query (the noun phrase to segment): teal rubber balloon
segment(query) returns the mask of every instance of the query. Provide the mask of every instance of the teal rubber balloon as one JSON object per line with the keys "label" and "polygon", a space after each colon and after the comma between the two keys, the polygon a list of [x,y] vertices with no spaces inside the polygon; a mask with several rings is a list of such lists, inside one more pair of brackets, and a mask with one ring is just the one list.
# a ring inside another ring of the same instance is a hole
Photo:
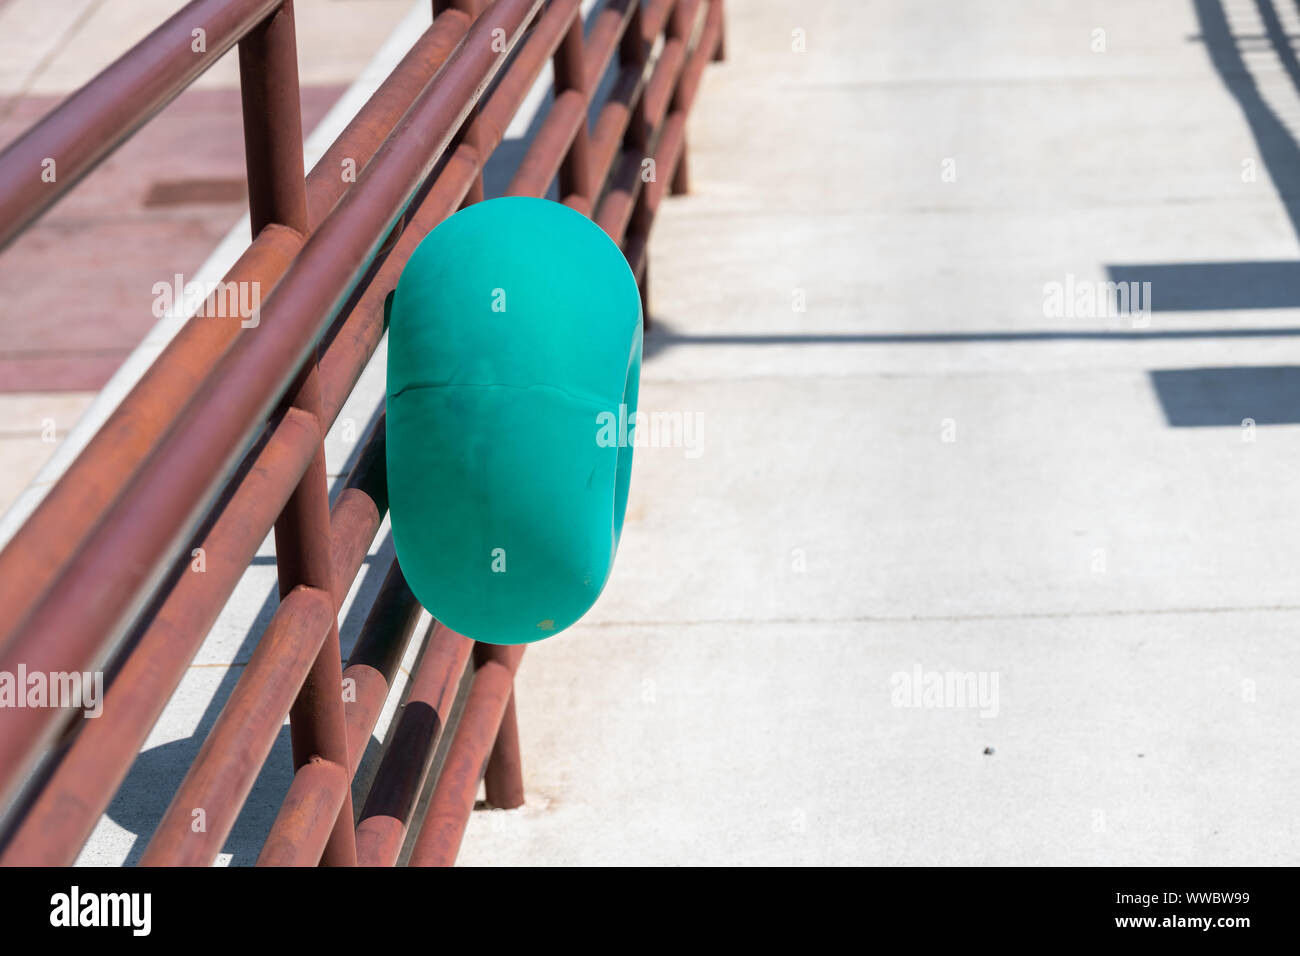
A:
{"label": "teal rubber balloon", "polygon": [[540,199],[507,197],[470,205],[436,227],[419,245],[400,276],[389,310],[386,415],[386,456],[392,530],[400,567],[420,604],[447,627],[475,640],[497,644],[531,643],[570,627],[593,605],[608,579],[621,535],[630,477],[642,347],[641,301],[635,280],[619,247],[591,220],[564,205]]}

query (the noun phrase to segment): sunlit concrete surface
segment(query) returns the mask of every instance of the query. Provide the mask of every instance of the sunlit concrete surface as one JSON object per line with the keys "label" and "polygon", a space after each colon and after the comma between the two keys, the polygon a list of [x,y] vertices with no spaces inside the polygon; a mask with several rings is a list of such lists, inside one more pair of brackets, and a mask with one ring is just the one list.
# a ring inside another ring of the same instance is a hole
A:
{"label": "sunlit concrete surface", "polygon": [[[607,591],[584,622],[528,650],[516,683],[528,805],[474,813],[459,858],[466,864],[1236,864],[1300,862],[1291,797],[1300,781],[1294,736],[1300,688],[1300,510],[1291,506],[1300,458],[1300,320],[1300,253],[1292,207],[1300,166],[1289,162],[1299,79],[1266,38],[1300,31],[1294,8],[1202,0],[731,1],[725,62],[708,68],[689,124],[691,195],[664,200],[650,246],[652,317],[640,403],[692,426],[673,447],[639,448],[621,550]],[[269,542],[194,664],[80,862],[135,862],[273,607],[274,567]],[[1152,315],[1062,317],[1050,305],[1052,287],[1151,277]],[[221,859],[251,864],[290,777],[286,730]],[[342,474],[383,392],[382,348],[327,442],[331,473]],[[903,694],[916,673],[970,675],[983,699]],[[384,527],[358,588],[372,596],[392,555]],[[360,625],[349,604],[343,623],[345,652]]]}
{"label": "sunlit concrete surface", "polygon": [[[1199,375],[1186,369],[1300,365],[1300,277],[1265,286],[1241,262],[1300,262],[1288,205],[1300,168],[1283,162],[1289,138],[1243,110],[1227,87],[1251,82],[1244,71],[1221,76],[1202,41],[1226,6],[1233,33],[1269,35],[1249,4],[1192,2],[753,2],[728,4],[728,62],[708,69],[690,124],[692,195],[664,202],[651,243],[653,317],[641,396],[644,409],[690,413],[703,421],[698,458],[681,449],[638,449],[628,525],[608,593],[581,625],[528,651],[517,686],[529,807],[474,816],[460,856],[463,863],[1295,864],[1300,859],[1291,796],[1300,780],[1294,737],[1300,664],[1300,508],[1295,507],[1300,414],[1291,373]],[[1132,338],[1134,320],[1045,316],[1046,284],[1105,280],[1121,266],[1155,278],[1148,338]],[[894,675],[917,670],[998,678],[996,716],[975,707],[896,707]],[[1289,125],[1300,110],[1295,81],[1266,41],[1241,40],[1247,67]],[[1213,311],[1160,311],[1199,289],[1234,300]],[[1274,3],[1285,34],[1298,32],[1294,6]]]}

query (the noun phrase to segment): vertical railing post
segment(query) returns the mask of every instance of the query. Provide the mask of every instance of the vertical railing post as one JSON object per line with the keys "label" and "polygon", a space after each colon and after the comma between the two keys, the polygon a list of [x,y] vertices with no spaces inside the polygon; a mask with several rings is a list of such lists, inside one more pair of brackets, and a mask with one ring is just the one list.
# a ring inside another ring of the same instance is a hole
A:
{"label": "vertical railing post", "polygon": [[[516,711],[516,695],[512,689],[504,710],[484,776],[486,802],[491,808],[512,809],[523,805],[526,800],[522,774],[521,750],[518,738]],[[509,666],[510,655],[520,653],[518,648],[477,643],[474,647],[474,659],[477,666],[495,659]]]}
{"label": "vertical railing post", "polygon": [[575,12],[573,20],[553,58],[555,96],[568,91],[576,91],[583,96],[583,119],[563,160],[559,172],[559,199],[564,202],[571,194],[587,200],[593,199],[592,175],[589,164],[588,101],[591,92],[586,89],[585,68],[584,23],[580,6]]}
{"label": "vertical railing post", "polygon": [[[239,55],[251,221],[254,236],[272,222],[306,233],[308,227],[296,45],[292,0],[288,1],[239,42]],[[333,576],[327,477],[323,442],[274,525],[279,591],[282,599],[300,584],[328,592],[337,612],[339,600]],[[339,637],[336,618],[289,713],[295,771],[319,757],[345,769],[349,767],[347,748]],[[356,859],[351,796],[348,788],[321,860],[322,865],[355,865]],[[324,426],[315,354],[289,390],[289,404],[313,416],[323,436]]]}
{"label": "vertical railing post", "polygon": [[[340,596],[333,576],[328,489],[324,448],[321,444],[274,526],[279,591],[282,599],[300,584],[329,591],[337,612]],[[349,769],[340,641],[336,616],[290,712],[290,729],[295,772],[318,757]],[[322,865],[356,865],[354,824],[351,794],[349,787],[320,861]],[[323,421],[317,365],[314,356],[291,388],[291,404]]]}

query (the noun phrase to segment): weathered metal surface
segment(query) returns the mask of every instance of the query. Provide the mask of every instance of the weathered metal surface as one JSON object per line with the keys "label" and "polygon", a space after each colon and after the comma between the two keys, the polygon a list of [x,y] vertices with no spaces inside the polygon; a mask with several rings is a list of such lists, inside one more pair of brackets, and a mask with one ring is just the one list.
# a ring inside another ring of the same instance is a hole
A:
{"label": "weathered metal surface", "polygon": [[[0,646],[47,586],[52,576],[81,543],[120,489],[182,409],[241,330],[241,320],[205,307],[203,320],[186,323],[0,555]],[[351,160],[356,169],[363,168],[463,35],[470,21],[464,14],[453,12],[441,15],[353,119],[307,177],[307,208],[313,224],[320,221],[354,180],[342,176],[342,160]],[[286,227],[270,226],[264,228],[222,281],[225,286],[255,284],[268,294],[299,250],[305,236]],[[382,333],[382,318],[360,341],[344,334],[341,342],[332,342],[322,361],[350,364],[356,374],[325,377],[322,383],[326,413],[331,422],[365,363],[351,346],[359,346],[368,360]]]}
{"label": "weathered metal surface", "polygon": [[472,641],[438,624],[431,635],[405,701],[387,737],[385,754],[378,767],[357,826],[358,863],[362,865],[389,866],[396,862],[419,796],[422,790],[473,645]]}
{"label": "weathered metal surface", "polygon": [[[395,863],[416,822],[412,817],[441,734],[454,732],[450,750],[413,844],[412,864],[452,863],[481,779],[492,807],[516,807],[525,800],[512,683],[523,649],[474,646],[475,669],[458,726],[445,728],[472,643],[435,623],[354,831],[350,786],[420,612],[394,562],[345,671],[339,656],[336,616],[387,511],[383,417],[372,430],[333,509],[328,508],[321,441],[383,336],[385,300],[420,238],[463,204],[481,199],[482,170],[548,59],[554,64],[556,96],[508,191],[541,196],[557,181],[562,201],[596,220],[621,242],[635,275],[645,277],[648,230],[665,188],[687,188],[685,121],[705,64],[723,53],[721,0],[611,0],[595,17],[585,43],[578,0],[434,0],[435,20],[305,178],[291,3],[200,0],[187,6],[0,155],[0,231],[0,243],[16,234],[229,47],[239,42],[253,242],[225,281],[257,282],[270,291],[255,331],[216,317],[187,323],[0,556],[0,669],[86,670],[118,648],[101,719],[72,725],[2,838],[0,864],[72,862],[265,534],[274,524],[283,601],[144,855],[145,864],[210,863],[233,822],[286,713],[291,713],[296,773],[258,864]],[[63,724],[48,710],[0,711],[0,796]],[[55,187],[33,195],[27,166],[35,154],[58,151],[61,175]],[[208,55],[175,55],[182,26],[201,14],[208,31]],[[589,133],[589,99],[618,51],[617,75]],[[186,573],[191,548],[203,548],[205,574]],[[202,835],[189,826],[196,808],[208,815]],[[659,175],[643,183],[642,164],[653,157]],[[479,101],[511,49],[509,66]],[[356,182],[338,168],[352,161]]]}
{"label": "weathered metal surface", "polygon": [[[310,237],[265,304],[256,336],[241,336],[219,361],[201,388],[88,537],[0,653],[0,667],[24,661],[31,670],[67,672],[93,669],[142,604],[144,595],[160,582],[165,561],[190,534],[284,390],[286,371],[299,368],[329,320],[353,290],[389,232],[503,58],[492,49],[493,31],[501,29],[512,43],[541,0],[499,0],[485,11],[334,211]],[[53,714],[31,709],[0,710],[0,793],[11,786],[50,737]],[[76,604],[62,596],[77,593]]]}
{"label": "weathered metal surface", "polygon": [[281,0],[194,0],[176,13],[0,153],[0,250],[55,202],[147,120],[178,95],[276,7]]}
{"label": "weathered metal surface", "polygon": [[350,775],[340,766],[317,756],[297,770],[287,795],[256,862],[257,866],[316,866],[321,859],[327,842],[332,834],[345,797],[350,788]]}
{"label": "weathered metal surface", "polygon": [[409,860],[410,866],[449,866],[454,862],[482,778],[494,746],[505,710],[512,693],[513,677],[523,652],[523,646],[485,648],[488,653],[482,654],[446,760],[435,786]]}

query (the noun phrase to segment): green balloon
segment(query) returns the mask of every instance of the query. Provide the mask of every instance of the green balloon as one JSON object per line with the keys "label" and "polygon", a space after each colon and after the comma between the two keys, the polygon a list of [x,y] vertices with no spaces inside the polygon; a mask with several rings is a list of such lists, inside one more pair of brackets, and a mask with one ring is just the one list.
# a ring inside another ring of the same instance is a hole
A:
{"label": "green balloon", "polygon": [[592,221],[567,206],[535,198],[507,197],[470,205],[440,224],[421,242],[404,269],[391,302],[387,367],[386,456],[391,519],[398,561],[414,594],[429,612],[448,627],[472,639],[497,644],[527,643],[553,635],[577,621],[593,605],[608,578],[621,534],[632,461],[632,437],[642,353],[641,302],[636,282],[619,247]]}

